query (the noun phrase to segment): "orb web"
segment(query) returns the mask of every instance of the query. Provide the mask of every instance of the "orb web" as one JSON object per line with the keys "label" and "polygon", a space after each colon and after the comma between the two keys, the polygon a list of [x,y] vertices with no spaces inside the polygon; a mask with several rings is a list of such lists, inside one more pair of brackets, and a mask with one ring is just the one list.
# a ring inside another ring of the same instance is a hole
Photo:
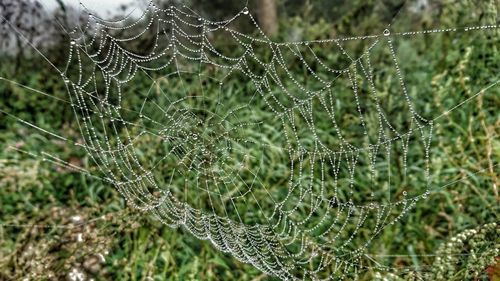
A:
{"label": "orb web", "polygon": [[[331,279],[369,269],[392,270],[367,254],[371,244],[382,231],[400,220],[441,183],[431,176],[433,164],[430,156],[434,142],[434,123],[462,105],[454,105],[443,113],[424,108],[416,102],[406,82],[397,50],[399,38],[498,29],[498,24],[418,31],[398,32],[389,27],[374,35],[299,42],[275,42],[266,36],[246,7],[228,20],[216,21],[205,19],[186,7],[173,6],[163,9],[151,2],[140,17],[107,21],[88,11],[87,22],[72,31],[66,68],[61,73],[82,139],[77,145],[84,149],[100,171],[100,176],[113,185],[133,207],[147,212],[171,227],[182,227],[200,239],[209,240],[215,247],[257,267],[264,272],[285,279]],[[236,22],[246,22],[254,27],[255,33],[245,34],[231,27]],[[392,76],[388,93],[380,82]],[[225,48],[212,38],[224,38]],[[235,46],[229,54],[226,46]]]}

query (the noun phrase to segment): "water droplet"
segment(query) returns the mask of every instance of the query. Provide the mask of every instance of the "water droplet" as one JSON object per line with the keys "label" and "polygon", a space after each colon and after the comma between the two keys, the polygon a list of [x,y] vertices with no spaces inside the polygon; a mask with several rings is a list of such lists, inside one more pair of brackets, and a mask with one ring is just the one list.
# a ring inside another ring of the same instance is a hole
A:
{"label": "water droplet", "polygon": [[406,198],[407,194],[407,191],[403,191],[402,195],[403,193],[403,197],[404,195]]}
{"label": "water droplet", "polygon": [[71,41],[70,43],[71,45],[75,45],[77,43],[75,41]]}
{"label": "water droplet", "polygon": [[246,6],[243,10],[243,14],[247,15],[249,12],[247,7]]}
{"label": "water droplet", "polygon": [[385,29],[383,32],[384,37],[385,36],[389,36],[390,34],[390,30],[389,29]]}
{"label": "water droplet", "polygon": [[430,192],[428,191],[427,191],[421,196],[425,199],[429,196]]}

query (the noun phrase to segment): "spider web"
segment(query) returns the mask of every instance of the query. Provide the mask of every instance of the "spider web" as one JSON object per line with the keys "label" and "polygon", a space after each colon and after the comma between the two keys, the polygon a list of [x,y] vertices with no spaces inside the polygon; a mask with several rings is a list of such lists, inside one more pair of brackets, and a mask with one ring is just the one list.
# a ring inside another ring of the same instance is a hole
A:
{"label": "spider web", "polygon": [[[472,98],[496,85],[498,80],[463,102],[441,113],[418,107],[408,87],[397,51],[398,39],[422,36],[498,29],[496,24],[417,31],[396,31],[390,26],[379,34],[302,42],[274,42],[266,36],[246,7],[228,20],[214,21],[203,18],[188,8],[172,6],[163,10],[151,1],[140,17],[108,21],[86,10],[88,21],[70,32],[69,54],[66,66],[61,72],[82,140],[74,144],[84,149],[100,172],[96,177],[112,184],[134,208],[147,212],[171,227],[182,227],[200,239],[210,240],[216,248],[281,279],[333,279],[371,269],[386,271],[394,270],[368,255],[370,245],[382,231],[400,220],[433,191],[443,188],[438,178],[432,176],[431,152],[434,142],[434,124]],[[231,26],[238,22],[250,23],[257,31],[251,35],[239,32]],[[235,47],[229,55],[213,40],[214,36],[225,39],[224,44]],[[379,81],[393,76],[390,93],[383,93]],[[141,108],[129,108],[128,99],[141,99]],[[145,47],[142,39],[152,35],[155,41]],[[56,156],[45,155],[47,161],[62,164]],[[137,91],[147,87],[147,92]]]}

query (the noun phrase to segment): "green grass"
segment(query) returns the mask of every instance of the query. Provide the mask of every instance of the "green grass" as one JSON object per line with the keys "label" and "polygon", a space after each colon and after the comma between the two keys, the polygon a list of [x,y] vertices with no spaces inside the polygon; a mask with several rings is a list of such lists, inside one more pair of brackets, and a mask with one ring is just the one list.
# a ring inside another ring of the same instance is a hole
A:
{"label": "green grass", "polygon": [[[30,276],[34,279],[64,279],[73,268],[83,268],[89,277],[105,280],[273,280],[250,265],[238,262],[229,255],[217,251],[209,242],[196,239],[184,229],[171,229],[145,214],[129,208],[118,192],[106,182],[44,161],[41,152],[46,152],[100,175],[87,154],[5,114],[0,115],[0,279],[10,280]],[[456,36],[445,34],[398,40],[394,43],[408,90],[417,110],[425,116],[436,116],[464,100],[472,99],[435,123],[431,154],[431,184],[433,191],[427,199],[421,200],[397,224],[382,232],[367,250],[372,254],[401,256],[379,257],[383,263],[395,268],[412,268],[424,278],[430,279],[434,258],[422,254],[434,253],[452,237],[466,229],[478,228],[487,223],[498,221],[498,167],[500,152],[498,109],[500,105],[500,87],[496,86],[474,97],[482,89],[498,80],[500,71],[499,32],[494,30]],[[80,138],[70,107],[33,91],[5,80],[0,80],[0,109],[42,128],[72,139]],[[214,113],[218,100],[223,100],[225,111],[234,108],[250,98],[243,93],[255,91],[255,86],[242,75],[236,74],[220,89],[218,83],[209,82],[219,74],[208,68],[201,73],[209,81],[206,86],[186,73],[182,78],[156,79],[174,97],[203,91],[204,99],[192,99],[188,106],[202,116],[202,109]],[[390,119],[404,128],[408,109],[400,98],[397,78],[388,48],[383,45],[372,50],[377,90],[390,112]],[[7,66],[0,69],[0,76],[64,99],[68,97],[61,79],[50,70],[24,64],[21,72],[14,74]],[[248,139],[266,139],[264,143],[283,142],[283,132],[263,101],[257,101],[249,114],[239,115],[240,121],[269,120],[267,128],[248,127],[238,132]],[[279,198],[289,165],[271,148],[266,148],[267,169],[261,180]],[[394,165],[391,171],[394,175],[392,200],[401,199],[404,190],[415,196],[425,191],[421,170],[415,170],[405,176],[400,166]],[[150,79],[140,75],[127,88],[123,108],[140,108],[151,83]],[[350,128],[346,137],[355,142],[364,143],[348,115],[356,110],[354,103],[346,102],[338,106],[341,127]],[[152,163],[164,155],[153,137],[144,136],[136,144],[140,155]],[[362,202],[372,183],[361,168],[355,179],[362,188],[358,193],[349,196]],[[328,61],[345,63],[337,52],[328,52],[335,47],[318,44],[310,46]],[[326,118],[315,125],[331,146],[338,145],[333,129]],[[290,67],[297,78],[312,88],[316,87],[298,61],[290,60]],[[339,101],[353,101],[348,80],[338,79]],[[201,208],[208,208],[205,198],[195,189],[187,192],[187,201]],[[425,154],[415,146],[407,155],[421,169]],[[305,39],[310,40],[323,35],[328,23],[317,23]],[[164,174],[175,162],[164,161],[154,175],[161,181],[169,177]],[[462,268],[453,276],[454,280],[472,279],[466,272],[468,257],[464,255]],[[132,113],[125,117],[142,126],[154,128],[154,124]],[[152,106],[145,109],[145,114],[156,121],[161,119],[161,113]],[[154,88],[153,99],[161,105],[168,106],[159,88]],[[346,44],[345,48],[355,54],[367,45]],[[458,13],[437,18],[435,24],[454,20]],[[397,28],[409,30],[421,26],[401,21]],[[265,46],[257,46],[257,52],[264,57],[271,55]],[[173,186],[183,187],[185,178],[175,178]],[[498,248],[498,236],[487,236],[493,246]],[[411,274],[399,270],[395,274],[411,280]],[[367,227],[359,239],[369,238],[371,229]],[[259,216],[244,218],[249,223],[259,222]],[[298,130],[299,134],[307,135],[306,125],[302,124]],[[370,271],[360,277],[368,280],[376,274]],[[242,204],[239,209],[242,213],[253,208]],[[198,75],[198,69],[185,64],[188,70]],[[258,155],[263,147],[256,147],[250,153]],[[291,90],[295,86],[288,80],[285,86]],[[84,224],[73,221],[79,215]],[[22,151],[39,153],[35,157]],[[481,278],[485,279],[487,272],[481,271]],[[358,25],[369,30],[365,22]],[[84,242],[78,242],[80,232]],[[456,10],[471,8],[466,5]],[[376,116],[369,120],[374,125]]]}

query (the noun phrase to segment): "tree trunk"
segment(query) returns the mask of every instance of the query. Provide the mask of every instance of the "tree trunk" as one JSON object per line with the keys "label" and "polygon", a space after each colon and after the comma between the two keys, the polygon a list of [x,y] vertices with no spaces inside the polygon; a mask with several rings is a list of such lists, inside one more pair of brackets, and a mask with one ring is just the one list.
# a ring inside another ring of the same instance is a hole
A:
{"label": "tree trunk", "polygon": [[258,21],[260,26],[265,34],[269,36],[275,35],[278,31],[278,26],[277,9],[275,0],[258,0]]}

